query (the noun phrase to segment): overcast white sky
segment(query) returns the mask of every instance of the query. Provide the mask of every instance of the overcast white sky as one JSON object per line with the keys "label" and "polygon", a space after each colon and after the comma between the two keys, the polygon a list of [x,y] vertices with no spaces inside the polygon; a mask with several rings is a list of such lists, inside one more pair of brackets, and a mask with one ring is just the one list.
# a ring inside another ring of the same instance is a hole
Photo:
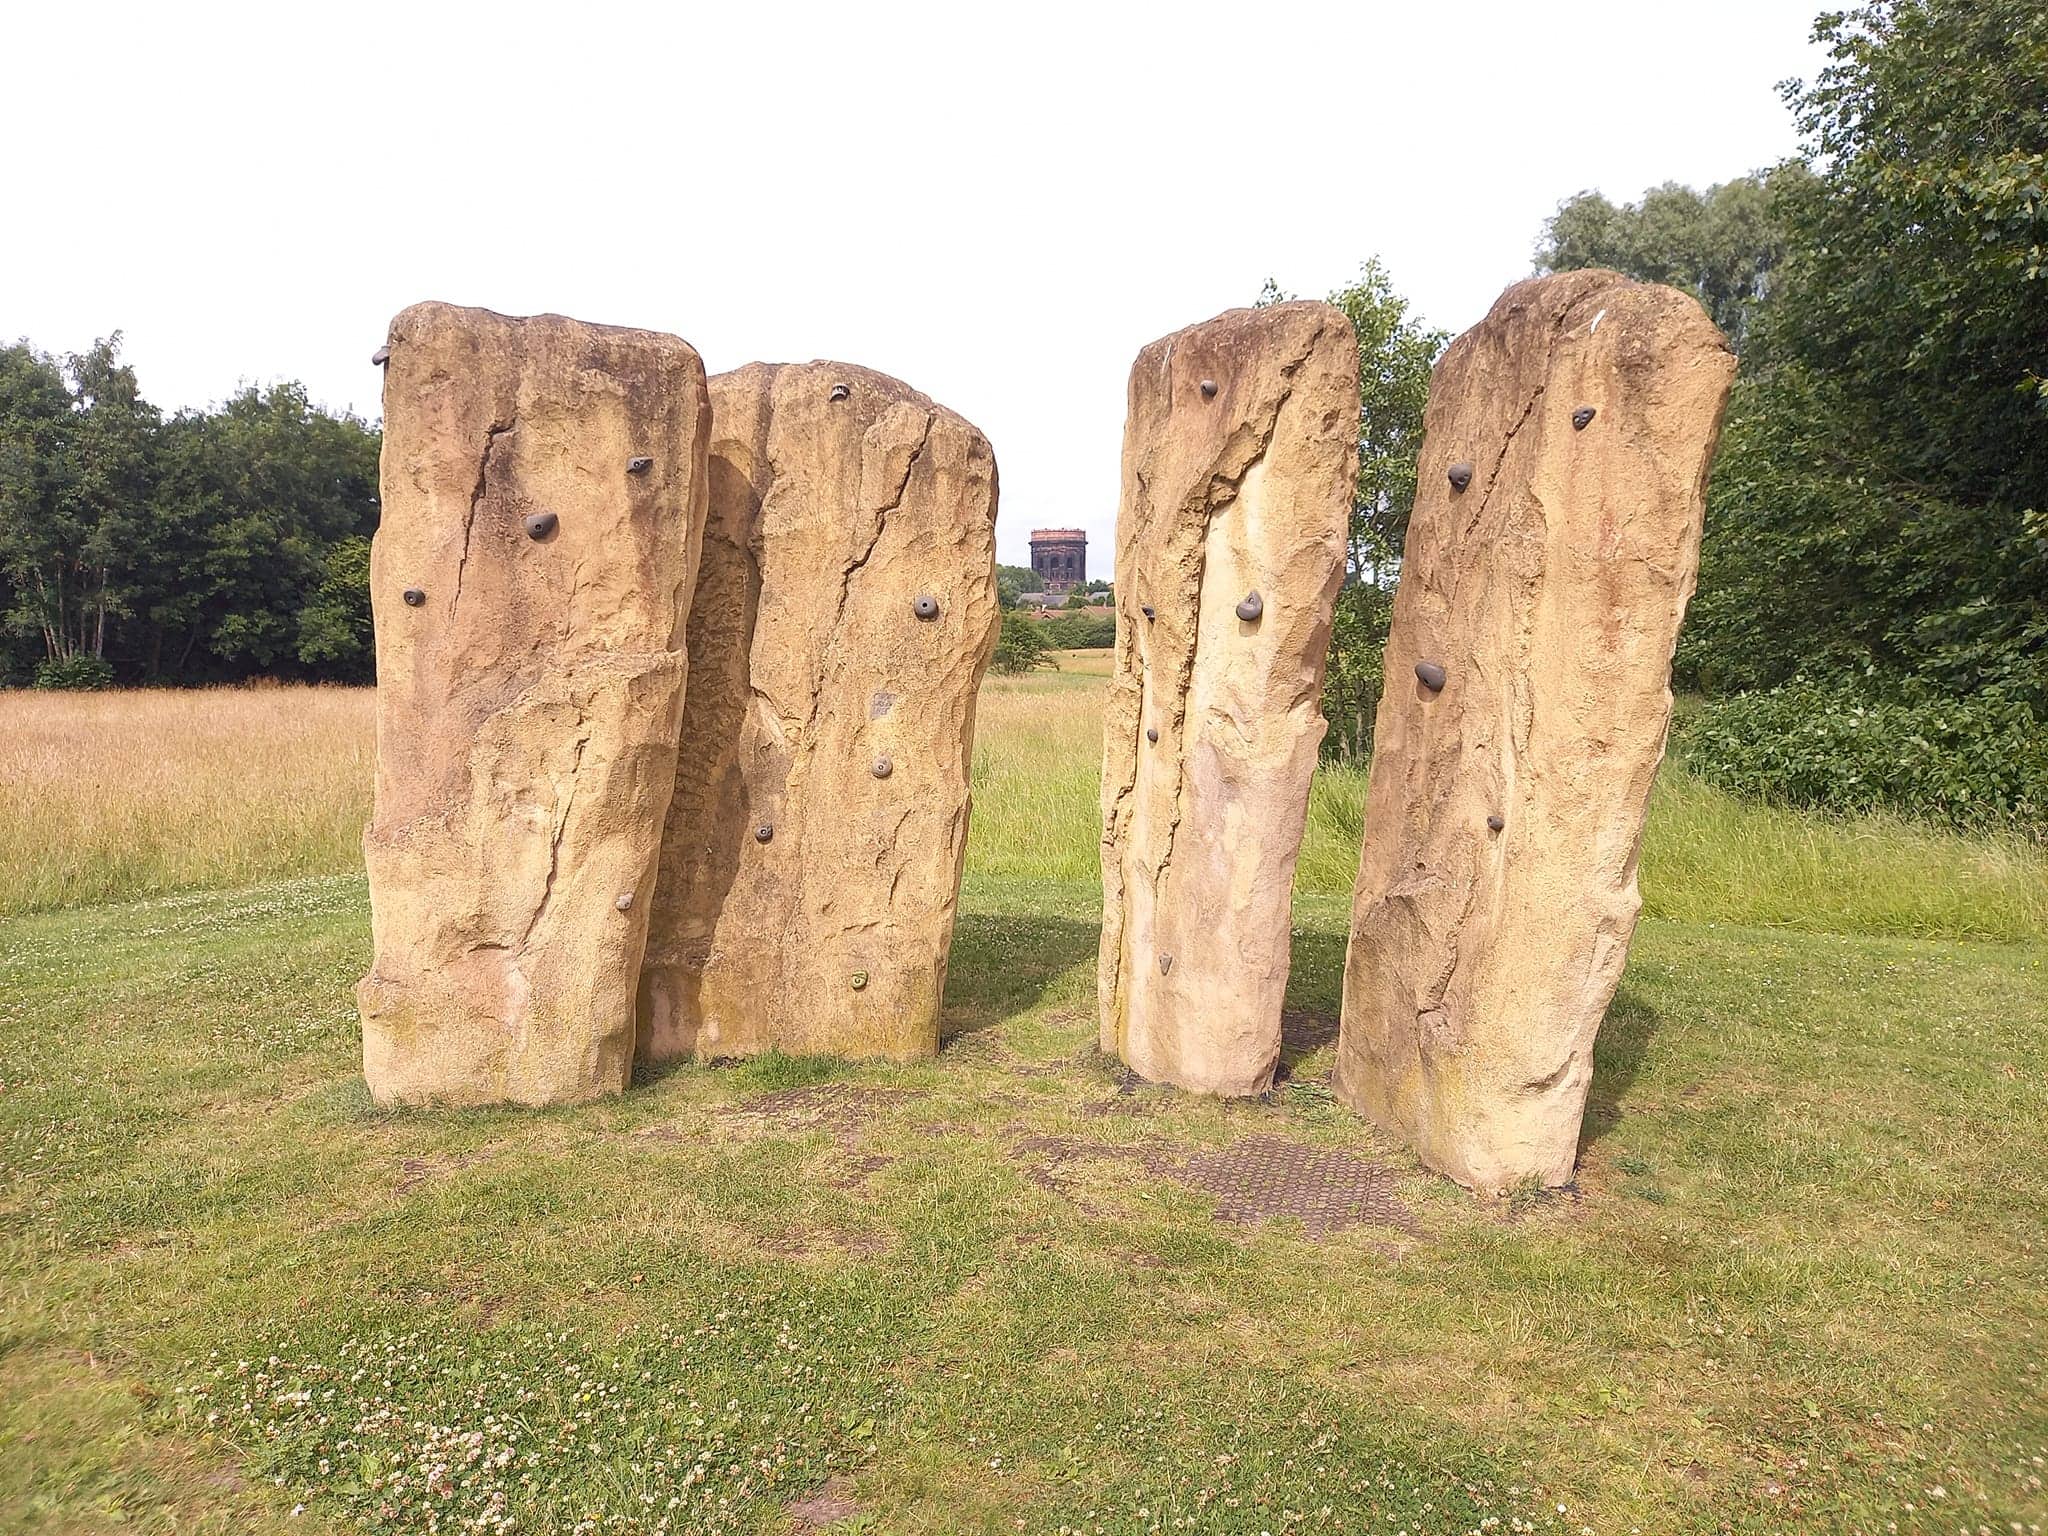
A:
{"label": "overcast white sky", "polygon": [[299,377],[327,406],[378,415],[380,374],[368,363],[392,312],[424,297],[670,330],[692,341],[714,373],[753,360],[847,359],[894,373],[975,421],[994,442],[1002,477],[999,558],[1022,564],[1031,526],[1077,523],[1091,531],[1091,569],[1109,574],[1126,372],[1143,343],[1255,297],[1264,279],[1319,297],[1376,252],[1430,323],[1462,330],[1528,268],[1541,221],[1582,187],[1627,199],[1667,177],[1702,185],[1777,161],[1794,147],[1775,81],[1819,67],[1806,35],[1818,0],[1724,0],[1709,10],[1648,0],[1365,4],[957,4],[471,5],[120,5],[0,0],[1,332],[62,354],[118,328],[148,397],[166,407],[212,403],[246,382]]}

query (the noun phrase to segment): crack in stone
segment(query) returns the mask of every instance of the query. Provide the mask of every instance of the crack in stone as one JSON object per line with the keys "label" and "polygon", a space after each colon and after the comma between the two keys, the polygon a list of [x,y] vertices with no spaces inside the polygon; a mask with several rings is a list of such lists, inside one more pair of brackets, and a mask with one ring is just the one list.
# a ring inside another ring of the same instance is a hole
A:
{"label": "crack in stone", "polygon": [[[523,953],[550,905],[558,871],[559,851],[576,794],[581,760],[590,739],[590,734],[587,730],[577,738],[568,777],[568,790],[551,830],[550,862],[541,897],[522,937],[519,947]],[[579,730],[586,724],[585,716],[579,707],[577,722]]]}
{"label": "crack in stone", "polygon": [[464,522],[462,551],[459,559],[450,611],[451,623],[458,611],[466,569],[471,549],[473,527],[479,504],[486,493],[488,470],[497,439],[512,430],[516,423],[494,421],[488,429],[480,460],[476,479],[469,501]]}

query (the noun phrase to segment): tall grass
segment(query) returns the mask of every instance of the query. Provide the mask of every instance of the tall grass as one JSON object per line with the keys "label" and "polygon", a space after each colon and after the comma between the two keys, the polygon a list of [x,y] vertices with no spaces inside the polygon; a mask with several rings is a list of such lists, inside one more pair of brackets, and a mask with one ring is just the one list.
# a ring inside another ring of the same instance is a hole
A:
{"label": "tall grass", "polygon": [[[367,813],[373,754],[372,700],[366,689],[266,688],[188,693],[0,694],[0,913],[45,910],[194,888],[233,888],[298,875],[359,869],[359,831]],[[2017,839],[1955,835],[1888,816],[1832,818],[1745,802],[1702,784],[1668,761],[1654,796],[1641,869],[1646,916],[1824,932],[2016,939],[2048,937],[2048,853]],[[981,875],[1092,884],[1098,877],[1101,655],[1066,654],[1060,671],[988,679],[979,702],[968,869]],[[1328,766],[1315,776],[1296,886],[1303,894],[1343,897],[1353,884],[1363,826],[1366,774],[1361,767]]]}

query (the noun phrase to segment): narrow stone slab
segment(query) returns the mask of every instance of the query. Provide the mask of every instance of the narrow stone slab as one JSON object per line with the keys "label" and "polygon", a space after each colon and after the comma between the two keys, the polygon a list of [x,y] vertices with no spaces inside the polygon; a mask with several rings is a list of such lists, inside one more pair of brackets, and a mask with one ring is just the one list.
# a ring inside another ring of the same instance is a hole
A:
{"label": "narrow stone slab", "polygon": [[1339,1097],[1416,1147],[1425,1163],[1482,1192],[1571,1179],[1597,1030],[1622,971],[1638,910],[1637,859],[1650,790],[1666,741],[1672,649],[1696,576],[1706,480],[1735,363],[1721,336],[1690,296],[1597,270],[1518,283],[1436,364],[1377,721],[1361,867],[1355,891],[1336,1078]]}
{"label": "narrow stone slab", "polygon": [[378,761],[374,817],[365,835],[375,957],[360,990],[366,1081],[378,1102],[547,1104],[621,1092],[632,1067],[636,989],[665,815],[672,792],[685,667],[681,646],[706,505],[705,453],[710,417],[702,362],[684,341],[656,333],[422,303],[392,321],[385,381],[381,519],[370,562],[378,673]]}
{"label": "narrow stone slab", "polygon": [[1295,303],[1231,312],[1153,343],[1139,354],[1130,377],[1115,574],[1119,638],[1105,712],[1102,786],[1104,911],[1098,978],[1102,1046],[1149,1079],[1222,1095],[1253,1095],[1269,1087],[1281,1044],[1281,1006],[1290,964],[1290,893],[1324,721],[1320,694],[1355,476],[1359,398],[1355,333],[1344,313],[1324,303]]}
{"label": "narrow stone slab", "polygon": [[712,379],[711,512],[689,628],[688,701],[640,998],[640,1051],[646,1059],[739,1057],[770,1050],[906,1059],[933,1055],[965,846],[976,696],[1000,622],[993,571],[997,476],[990,445],[972,425],[895,379],[843,363],[804,365],[753,365]]}

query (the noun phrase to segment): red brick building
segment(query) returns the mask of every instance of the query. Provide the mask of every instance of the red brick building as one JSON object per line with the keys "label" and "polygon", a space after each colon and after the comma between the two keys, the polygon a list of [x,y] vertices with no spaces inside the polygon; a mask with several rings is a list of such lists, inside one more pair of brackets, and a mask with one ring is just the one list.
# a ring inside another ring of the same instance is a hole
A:
{"label": "red brick building", "polygon": [[1031,567],[1044,591],[1051,594],[1063,593],[1087,581],[1086,562],[1087,534],[1083,529],[1037,529],[1030,534]]}

